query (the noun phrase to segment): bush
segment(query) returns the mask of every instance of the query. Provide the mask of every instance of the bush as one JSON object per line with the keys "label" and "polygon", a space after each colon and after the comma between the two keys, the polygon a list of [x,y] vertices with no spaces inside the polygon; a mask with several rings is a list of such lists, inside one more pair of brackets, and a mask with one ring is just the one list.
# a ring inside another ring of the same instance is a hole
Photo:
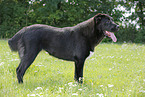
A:
{"label": "bush", "polygon": [[144,43],[145,41],[145,29],[141,28],[140,29],[136,29],[136,27],[135,26],[130,24],[130,25],[125,27],[121,26],[119,32],[118,30],[118,34],[117,32],[116,35],[118,39],[119,42],[125,42],[123,41],[127,42],[142,43]]}

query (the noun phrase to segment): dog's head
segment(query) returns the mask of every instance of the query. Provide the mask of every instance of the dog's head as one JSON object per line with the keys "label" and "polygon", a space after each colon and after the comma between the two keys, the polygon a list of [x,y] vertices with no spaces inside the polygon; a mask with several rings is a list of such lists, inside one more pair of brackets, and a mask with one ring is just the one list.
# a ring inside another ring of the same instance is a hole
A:
{"label": "dog's head", "polygon": [[113,32],[117,32],[119,29],[119,24],[118,26],[115,22],[114,24],[113,18],[106,14],[99,14],[101,13],[97,14],[94,18],[94,20],[98,29],[102,32],[103,32],[104,35],[110,37],[111,37],[111,38],[115,43],[117,40],[117,39],[114,34]]}

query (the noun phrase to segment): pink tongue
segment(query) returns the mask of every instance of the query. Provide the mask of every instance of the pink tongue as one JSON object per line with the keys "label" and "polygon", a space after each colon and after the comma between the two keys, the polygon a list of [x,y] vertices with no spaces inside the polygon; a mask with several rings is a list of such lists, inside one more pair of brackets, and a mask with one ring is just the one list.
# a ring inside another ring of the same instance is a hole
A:
{"label": "pink tongue", "polygon": [[116,42],[117,40],[116,35],[115,37],[114,33],[110,32],[110,36],[113,41]]}
{"label": "pink tongue", "polygon": [[117,40],[117,39],[115,35],[114,34],[114,33],[107,31],[106,32],[109,38],[110,36],[111,38],[115,43]]}

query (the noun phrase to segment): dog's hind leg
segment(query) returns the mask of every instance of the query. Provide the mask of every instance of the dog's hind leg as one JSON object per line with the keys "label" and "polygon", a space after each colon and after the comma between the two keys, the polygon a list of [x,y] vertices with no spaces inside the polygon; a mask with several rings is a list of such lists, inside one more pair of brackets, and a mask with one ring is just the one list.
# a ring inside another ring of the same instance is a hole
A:
{"label": "dog's hind leg", "polygon": [[[21,60],[20,64],[19,65],[16,70],[18,82],[21,83],[23,83],[23,77],[27,69],[33,62],[38,54],[41,50],[42,49],[36,49],[39,47],[34,46],[30,47],[28,50],[27,48],[24,54],[25,55],[21,54],[24,56],[20,56]],[[18,53],[20,54],[23,52]]]}

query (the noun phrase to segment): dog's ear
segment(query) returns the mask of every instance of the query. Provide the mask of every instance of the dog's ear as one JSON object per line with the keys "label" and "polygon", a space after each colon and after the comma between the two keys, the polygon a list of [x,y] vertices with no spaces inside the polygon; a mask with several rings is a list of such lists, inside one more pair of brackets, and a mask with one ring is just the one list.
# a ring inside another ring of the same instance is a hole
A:
{"label": "dog's ear", "polygon": [[100,22],[104,15],[104,14],[98,13],[100,14],[95,15],[94,18],[94,19],[96,23]]}

